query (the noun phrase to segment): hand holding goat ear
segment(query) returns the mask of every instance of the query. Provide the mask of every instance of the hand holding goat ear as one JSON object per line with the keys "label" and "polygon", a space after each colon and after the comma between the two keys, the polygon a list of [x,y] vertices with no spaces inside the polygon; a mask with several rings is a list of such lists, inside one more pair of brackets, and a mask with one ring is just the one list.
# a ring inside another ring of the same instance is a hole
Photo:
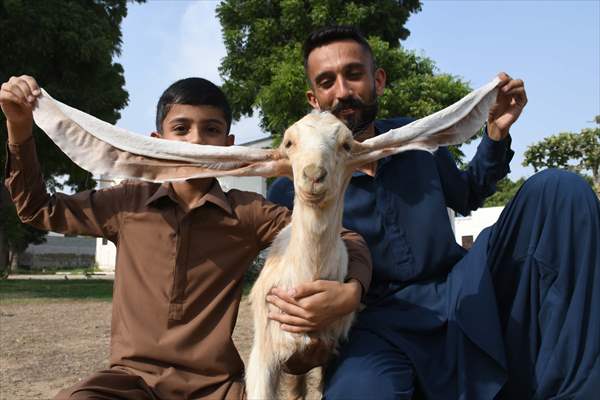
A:
{"label": "hand holding goat ear", "polygon": [[[496,89],[500,82],[498,78],[453,105],[432,115],[360,143],[354,140],[348,128],[334,116],[327,112],[309,114],[290,127],[285,133],[281,146],[275,151],[240,147],[204,146],[145,137],[124,131],[53,100],[44,91],[34,112],[35,121],[77,164],[95,174],[106,174],[120,178],[134,178],[160,182],[164,181],[227,175],[246,176],[250,175],[267,176],[285,175],[294,177],[295,200],[291,224],[281,231],[272,244],[266,263],[250,294],[254,319],[254,342],[247,370],[246,380],[248,399],[273,399],[277,397],[278,384],[284,362],[294,354],[306,348],[314,337],[333,347],[348,333],[355,314],[350,313],[312,334],[284,332],[268,315],[279,311],[265,300],[267,295],[274,287],[288,289],[318,279],[343,282],[347,272],[348,254],[340,236],[342,230],[343,196],[353,171],[362,165],[403,151],[417,149],[433,152],[439,147],[463,142],[475,134],[487,119],[490,108],[496,101]],[[291,390],[292,396],[301,397],[305,394],[304,378],[298,375]]]}

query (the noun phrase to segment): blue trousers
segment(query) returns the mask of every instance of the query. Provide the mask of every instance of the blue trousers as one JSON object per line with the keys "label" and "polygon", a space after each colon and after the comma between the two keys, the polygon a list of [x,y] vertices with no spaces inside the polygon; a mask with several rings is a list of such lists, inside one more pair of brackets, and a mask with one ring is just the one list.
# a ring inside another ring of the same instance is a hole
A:
{"label": "blue trousers", "polygon": [[[485,399],[600,399],[600,202],[587,183],[574,174],[558,170],[546,170],[531,177],[505,209],[496,224],[482,232],[464,262],[459,262],[443,281],[420,285],[398,302],[403,304],[371,312],[368,307],[340,351],[339,357],[326,369],[325,399],[408,399],[412,398]],[[403,324],[402,319],[420,319],[419,315],[435,322]],[[493,301],[480,301],[491,292]],[[470,288],[479,292],[468,296]]]}

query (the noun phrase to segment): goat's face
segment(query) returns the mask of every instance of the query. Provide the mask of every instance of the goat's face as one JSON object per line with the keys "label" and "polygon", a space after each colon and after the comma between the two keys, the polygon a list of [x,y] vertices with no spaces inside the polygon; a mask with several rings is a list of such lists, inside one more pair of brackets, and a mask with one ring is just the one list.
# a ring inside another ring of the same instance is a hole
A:
{"label": "goat's face", "polygon": [[300,200],[312,206],[319,207],[324,207],[332,201],[337,201],[344,192],[349,175],[348,162],[355,144],[351,132],[343,123],[330,113],[326,112],[308,114],[293,125],[285,132],[280,151],[290,162],[293,174],[295,191]]}

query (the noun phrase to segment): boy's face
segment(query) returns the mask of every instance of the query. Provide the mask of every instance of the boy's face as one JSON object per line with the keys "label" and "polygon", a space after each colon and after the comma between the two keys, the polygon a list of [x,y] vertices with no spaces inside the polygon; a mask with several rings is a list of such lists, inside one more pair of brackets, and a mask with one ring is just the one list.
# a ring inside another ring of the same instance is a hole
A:
{"label": "boy's face", "polygon": [[223,112],[218,108],[213,106],[203,105],[173,104],[162,123],[162,133],[153,132],[151,136],[171,140],[183,141],[195,144],[222,146],[229,146],[233,144],[234,140],[234,136],[227,133],[227,124]]}

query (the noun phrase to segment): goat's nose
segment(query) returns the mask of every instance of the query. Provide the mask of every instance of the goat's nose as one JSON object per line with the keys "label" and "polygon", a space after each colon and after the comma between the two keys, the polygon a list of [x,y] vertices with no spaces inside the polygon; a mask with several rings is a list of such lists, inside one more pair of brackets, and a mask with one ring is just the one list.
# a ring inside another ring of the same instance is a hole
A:
{"label": "goat's nose", "polygon": [[303,169],[303,174],[304,178],[309,180],[314,183],[322,183],[327,175],[327,171],[323,168],[312,164]]}

